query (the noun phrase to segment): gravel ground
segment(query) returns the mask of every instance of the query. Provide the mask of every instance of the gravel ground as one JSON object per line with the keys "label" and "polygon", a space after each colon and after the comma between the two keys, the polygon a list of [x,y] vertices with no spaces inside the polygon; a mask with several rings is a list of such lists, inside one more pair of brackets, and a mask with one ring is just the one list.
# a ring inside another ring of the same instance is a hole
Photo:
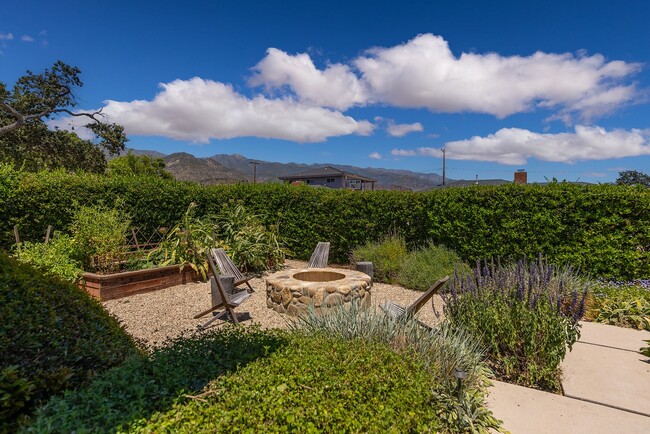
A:
{"label": "gravel ground", "polygon": [[[151,292],[103,302],[106,309],[120,320],[130,334],[150,346],[160,345],[168,338],[176,337],[185,332],[193,332],[197,330],[197,326],[211,319],[210,315],[197,319],[193,319],[194,315],[209,308],[211,304],[209,283],[189,283]],[[286,328],[293,317],[278,313],[266,307],[266,290],[264,278],[253,278],[250,282],[255,291],[236,311],[239,321],[244,325],[259,324],[264,328]],[[372,289],[372,304],[376,305],[390,299],[404,306],[408,306],[419,297],[422,293],[394,285],[375,283]],[[432,326],[437,320],[430,303],[421,309],[417,319]],[[284,266],[290,268],[306,268],[306,262],[287,260]],[[441,311],[442,299],[436,294],[433,299],[438,310]],[[218,327],[225,323],[217,319],[210,327]]]}

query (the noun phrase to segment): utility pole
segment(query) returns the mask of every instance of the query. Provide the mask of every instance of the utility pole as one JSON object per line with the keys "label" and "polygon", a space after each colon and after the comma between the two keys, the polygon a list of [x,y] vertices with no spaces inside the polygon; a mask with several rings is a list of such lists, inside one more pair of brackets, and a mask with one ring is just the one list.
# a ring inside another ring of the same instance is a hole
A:
{"label": "utility pole", "polygon": [[249,161],[249,164],[253,165],[253,181],[254,185],[256,182],[256,170],[258,164],[259,166],[260,162],[256,161]]}
{"label": "utility pole", "polygon": [[443,166],[442,181],[442,185],[444,186],[446,182],[446,150],[443,146],[443,148],[441,148],[443,159]]}

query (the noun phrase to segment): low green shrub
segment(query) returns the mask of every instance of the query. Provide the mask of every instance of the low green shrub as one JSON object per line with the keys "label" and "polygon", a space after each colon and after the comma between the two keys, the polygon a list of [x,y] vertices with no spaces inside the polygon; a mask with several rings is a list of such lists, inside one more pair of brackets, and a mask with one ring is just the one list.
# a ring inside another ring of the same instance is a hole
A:
{"label": "low green shrub", "polygon": [[587,313],[587,317],[597,322],[618,326],[650,331],[650,290],[643,286],[642,282],[599,282],[592,290],[593,297],[591,305]]}
{"label": "low green shrub", "polygon": [[231,375],[225,375],[216,379],[195,399],[184,399],[165,411],[134,423],[128,428],[132,432],[175,432],[179,433],[248,432],[438,432],[440,425],[436,411],[433,390],[437,385],[418,359],[408,354],[397,354],[385,345],[367,342],[293,336],[290,343],[267,358],[247,365]]}
{"label": "low green shrub", "polygon": [[[167,341],[164,345],[153,350],[151,354],[132,358],[121,365],[108,371],[85,388],[56,397],[38,411],[36,420],[24,431],[37,433],[52,432],[132,432],[134,424],[142,424],[158,412],[165,412],[176,403],[181,405],[194,402],[194,396],[200,394],[209,382],[270,354],[286,344],[288,338],[285,333],[275,330],[263,331],[258,328],[246,328],[230,326],[190,336],[183,336]],[[227,423],[220,429],[228,429]]]}
{"label": "low green shrub", "polygon": [[394,234],[386,236],[379,241],[373,242],[369,242],[352,250],[352,262],[369,261],[373,263],[374,271],[374,279],[379,282],[396,283],[404,261],[407,256],[407,249],[405,239],[399,235]]}
{"label": "low green shrub", "polygon": [[[499,424],[490,411],[485,408],[485,389],[491,374],[483,361],[483,352],[478,339],[459,328],[452,328],[446,322],[433,329],[428,329],[415,320],[395,321],[375,309],[360,309],[356,302],[348,306],[338,306],[327,312],[322,312],[311,307],[302,315],[290,324],[290,328],[295,331],[317,339],[333,339],[380,344],[386,345],[398,354],[410,354],[418,359],[435,381],[433,409],[444,422],[444,432],[486,432],[491,428],[497,428]],[[460,400],[458,399],[457,380],[454,373],[462,370],[466,375]]]}
{"label": "low green shrub", "polygon": [[15,246],[15,256],[21,262],[32,266],[53,276],[57,276],[64,280],[74,283],[78,281],[83,272],[81,262],[75,259],[78,256],[76,246],[73,239],[69,235],[59,232],[55,232],[48,243],[40,242],[31,242],[27,241]]}
{"label": "low green shrub", "polygon": [[587,285],[571,268],[556,268],[540,258],[537,262],[529,263],[521,261],[504,265],[492,263],[478,263],[473,275],[455,279],[449,286],[449,292],[443,294],[446,304],[444,313],[453,326],[464,328],[480,337],[487,350],[489,366],[493,369],[498,379],[517,384],[556,392],[560,390],[559,367],[567,351],[579,337],[579,321],[584,314]]}
{"label": "low green shrub", "polygon": [[403,262],[397,278],[397,283],[404,287],[421,291],[425,291],[434,283],[445,276],[453,276],[455,271],[461,275],[469,273],[471,269],[458,256],[455,252],[442,246],[437,246],[431,243],[425,247],[420,248],[410,252],[406,257]]}
{"label": "low green shrub", "polygon": [[64,390],[82,385],[99,373],[118,364],[137,351],[133,341],[99,303],[77,287],[47,275],[0,252],[0,353],[0,432],[11,432],[28,417],[34,407],[47,401],[51,396]]}

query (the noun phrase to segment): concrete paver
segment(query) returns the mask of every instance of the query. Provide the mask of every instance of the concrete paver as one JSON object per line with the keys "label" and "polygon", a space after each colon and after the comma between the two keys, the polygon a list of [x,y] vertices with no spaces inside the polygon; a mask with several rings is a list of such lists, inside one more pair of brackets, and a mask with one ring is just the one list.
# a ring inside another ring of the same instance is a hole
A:
{"label": "concrete paver", "polygon": [[495,416],[503,421],[503,426],[514,434],[541,434],[550,433],[557,434],[570,433],[574,434],[627,433],[631,434],[642,433],[646,434],[650,432],[650,418],[636,414],[562,396],[501,382],[494,381],[494,385],[490,390],[488,401],[488,407],[493,410]]}
{"label": "concrete paver", "polygon": [[580,342],[595,344],[637,352],[644,344],[643,340],[650,340],[650,332],[630,329],[591,322],[581,322],[581,335]]}

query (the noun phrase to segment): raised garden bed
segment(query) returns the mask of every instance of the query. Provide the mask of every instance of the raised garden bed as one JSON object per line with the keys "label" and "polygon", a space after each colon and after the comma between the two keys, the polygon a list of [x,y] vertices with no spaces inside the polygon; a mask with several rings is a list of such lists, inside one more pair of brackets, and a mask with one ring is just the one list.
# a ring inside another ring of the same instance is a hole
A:
{"label": "raised garden bed", "polygon": [[189,267],[185,267],[183,272],[179,272],[179,265],[173,265],[171,266],[124,272],[105,275],[87,272],[83,274],[79,286],[95,297],[102,301],[124,297],[140,293],[153,291],[177,285],[200,280],[200,276],[195,271]]}

